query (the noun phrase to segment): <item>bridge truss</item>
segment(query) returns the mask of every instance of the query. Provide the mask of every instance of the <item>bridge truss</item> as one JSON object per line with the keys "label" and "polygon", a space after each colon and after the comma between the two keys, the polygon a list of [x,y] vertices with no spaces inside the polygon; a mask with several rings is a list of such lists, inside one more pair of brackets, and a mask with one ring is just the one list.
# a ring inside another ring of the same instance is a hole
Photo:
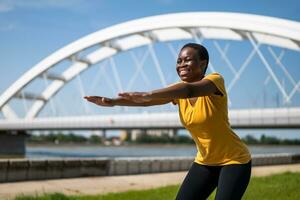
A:
{"label": "bridge truss", "polygon": [[[230,75],[231,79],[227,81],[227,88],[229,95],[249,66],[254,56],[258,58],[267,73],[264,84],[273,83],[285,106],[291,105],[293,98],[300,93],[299,69],[289,71],[288,67],[283,62],[286,50],[299,55],[300,45],[300,23],[292,21],[270,17],[246,14],[214,12],[195,12],[193,13],[179,13],[162,15],[143,18],[126,22],[103,29],[82,38],[60,49],[44,59],[29,70],[9,87],[0,97],[0,107],[3,118],[8,119],[22,118],[29,119],[36,118],[47,104],[55,115],[57,111],[53,100],[56,94],[66,86],[72,79],[77,79],[78,89],[81,96],[86,94],[80,75],[92,67],[101,65],[99,69],[99,75],[106,81],[108,89],[115,92],[135,89],[137,79],[141,79],[150,86],[149,76],[153,76],[145,72],[144,65],[148,57],[152,58],[153,68],[157,75],[157,79],[161,87],[169,84],[170,80],[164,72],[163,65],[155,48],[156,44],[160,43],[165,44],[172,54],[174,63],[179,49],[175,47],[173,41],[194,41],[201,43],[209,40],[220,58],[224,61],[226,70]],[[222,45],[224,41],[229,41],[241,43],[246,42],[252,49],[237,68],[234,63],[229,57],[229,44]],[[125,52],[135,65],[133,73],[124,75],[120,73],[123,66],[116,65],[115,58]],[[40,91],[29,91],[30,84],[37,80],[43,80],[45,87]],[[25,113],[21,115],[10,105],[17,100],[24,106]],[[218,71],[213,58],[209,65],[209,71]],[[143,56],[138,56],[134,49],[144,48]],[[281,77],[276,72],[275,67],[281,70],[286,82],[282,81]],[[110,76],[101,76],[107,73],[105,65],[109,65],[111,72]],[[83,104],[86,115],[91,111],[87,104]],[[123,76],[129,77],[125,86],[122,81]],[[273,64],[265,55],[266,50],[273,60]],[[53,73],[55,68],[59,68],[64,65],[63,70]],[[261,87],[254,82],[253,87]],[[290,88],[285,87],[288,81]],[[95,81],[90,86],[95,87]],[[29,107],[27,101],[31,102]]]}

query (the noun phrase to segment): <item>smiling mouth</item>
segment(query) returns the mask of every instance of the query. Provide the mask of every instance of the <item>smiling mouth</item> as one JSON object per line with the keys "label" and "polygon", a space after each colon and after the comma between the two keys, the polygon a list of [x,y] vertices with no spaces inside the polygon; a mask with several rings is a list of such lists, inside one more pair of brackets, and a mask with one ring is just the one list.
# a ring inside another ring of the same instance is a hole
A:
{"label": "smiling mouth", "polygon": [[188,74],[189,72],[189,70],[187,69],[180,69],[179,71],[179,75],[182,76],[184,76]]}

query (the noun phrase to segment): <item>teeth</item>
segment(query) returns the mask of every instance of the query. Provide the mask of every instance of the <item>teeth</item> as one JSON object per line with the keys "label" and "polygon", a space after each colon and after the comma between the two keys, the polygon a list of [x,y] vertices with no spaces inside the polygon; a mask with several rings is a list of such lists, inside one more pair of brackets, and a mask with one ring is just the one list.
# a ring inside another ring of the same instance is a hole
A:
{"label": "teeth", "polygon": [[178,73],[181,75],[186,75],[188,72],[188,70],[182,70]]}

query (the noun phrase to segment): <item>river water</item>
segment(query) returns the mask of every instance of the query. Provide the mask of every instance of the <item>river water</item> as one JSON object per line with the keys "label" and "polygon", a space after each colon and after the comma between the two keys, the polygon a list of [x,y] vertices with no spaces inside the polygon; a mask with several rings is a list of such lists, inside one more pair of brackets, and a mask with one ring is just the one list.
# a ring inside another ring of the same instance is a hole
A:
{"label": "river water", "polygon": [[[193,145],[147,145],[125,146],[98,146],[76,145],[66,145],[64,146],[60,145],[54,146],[56,145],[49,146],[26,146],[26,158],[63,158],[70,157],[74,158],[85,157],[145,157],[157,156],[159,157],[178,156],[195,156],[196,152],[196,147]],[[249,146],[252,155],[261,154],[286,153],[295,153],[300,154],[300,145],[294,146],[270,145],[261,145],[257,146]]]}

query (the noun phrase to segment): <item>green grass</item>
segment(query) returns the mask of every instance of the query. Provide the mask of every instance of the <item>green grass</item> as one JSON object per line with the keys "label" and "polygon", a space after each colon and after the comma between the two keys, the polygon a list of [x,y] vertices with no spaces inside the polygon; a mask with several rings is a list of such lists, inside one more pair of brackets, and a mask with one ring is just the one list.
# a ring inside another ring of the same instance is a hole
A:
{"label": "green grass", "polygon": [[[285,173],[276,175],[264,177],[256,177],[252,178],[245,194],[242,200],[251,200],[256,199],[269,200],[281,200],[283,199],[296,200],[300,199],[300,173]],[[21,196],[16,198],[15,200],[142,200],[174,200],[177,192],[179,188],[179,185],[163,187],[156,189],[145,190],[139,191],[133,191],[118,193],[113,193],[105,195],[89,196],[66,196],[62,194],[51,194],[37,197],[31,196]],[[214,192],[209,199],[212,200],[214,199]]]}

